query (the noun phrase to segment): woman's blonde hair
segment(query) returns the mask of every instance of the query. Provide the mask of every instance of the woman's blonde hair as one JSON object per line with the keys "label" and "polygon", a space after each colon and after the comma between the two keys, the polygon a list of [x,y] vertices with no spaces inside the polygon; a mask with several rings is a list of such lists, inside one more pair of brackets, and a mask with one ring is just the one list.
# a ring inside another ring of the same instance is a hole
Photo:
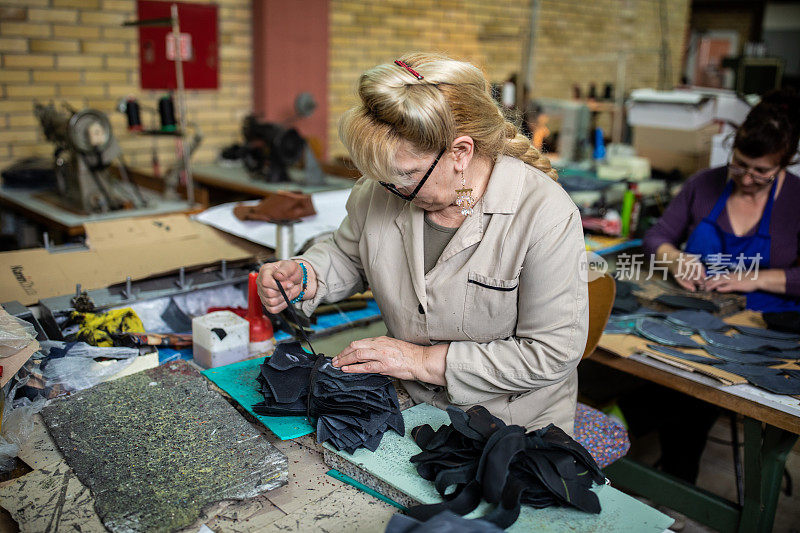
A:
{"label": "woman's blonde hair", "polygon": [[491,88],[481,70],[469,63],[434,54],[415,53],[399,58],[420,75],[420,80],[407,69],[394,63],[381,64],[365,72],[359,80],[358,91],[361,102],[343,115],[339,125],[339,134],[356,166],[365,176],[405,186],[408,178],[398,175],[393,160],[402,141],[407,140],[423,153],[437,152],[450,146],[457,137],[467,135],[475,142],[475,154],[494,161],[501,154],[518,158],[545,173],[555,180],[557,176],[548,159],[532,146],[529,139],[520,133],[515,125],[507,119],[491,96]]}

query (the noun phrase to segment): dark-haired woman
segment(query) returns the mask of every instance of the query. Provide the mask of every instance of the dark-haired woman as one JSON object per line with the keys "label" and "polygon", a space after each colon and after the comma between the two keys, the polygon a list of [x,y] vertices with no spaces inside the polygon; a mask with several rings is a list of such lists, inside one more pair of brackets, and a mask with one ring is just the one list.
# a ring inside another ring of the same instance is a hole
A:
{"label": "dark-haired woman", "polygon": [[[726,166],[701,171],[690,178],[659,220],[645,235],[644,244],[646,251],[669,263],[669,270],[681,286],[692,291],[740,292],[747,294],[747,307],[754,310],[775,312],[800,310],[800,267],[798,263],[800,236],[800,178],[786,170],[796,156],[800,131],[800,101],[794,92],[781,91],[768,95],[752,109],[736,133],[731,158]],[[622,395],[617,401],[629,424],[629,431],[634,437],[657,429],[661,445],[660,468],[666,472],[692,483],[696,482],[701,457],[708,434],[720,411],[713,405],[664,387],[648,383]]]}
{"label": "dark-haired woman", "polygon": [[[796,156],[800,134],[800,101],[795,92],[781,91],[769,95],[753,108],[736,134],[729,165],[699,172],[689,179],[658,222],[645,236],[644,246],[647,251],[668,262],[670,271],[680,285],[691,291],[698,290],[746,293],[748,309],[766,312],[800,311],[800,192],[800,178],[786,170]],[[686,241],[683,252],[678,247]]]}

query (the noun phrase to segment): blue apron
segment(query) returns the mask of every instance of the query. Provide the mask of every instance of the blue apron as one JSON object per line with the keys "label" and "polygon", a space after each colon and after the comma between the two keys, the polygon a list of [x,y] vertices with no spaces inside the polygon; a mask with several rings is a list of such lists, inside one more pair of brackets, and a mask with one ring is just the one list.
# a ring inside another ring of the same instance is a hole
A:
{"label": "blue apron", "polygon": [[[704,265],[714,265],[716,272],[720,272],[720,267],[727,267],[732,276],[736,276],[735,268],[737,264],[745,269],[751,268],[754,261],[759,261],[758,270],[768,269],[770,265],[770,254],[771,238],[769,232],[777,178],[770,189],[769,197],[755,235],[740,237],[722,230],[717,221],[733,189],[734,182],[730,180],[708,216],[701,221],[689,237],[684,252],[700,255]],[[746,294],[746,307],[756,311],[767,312],[800,311],[800,299],[763,291],[755,291]],[[730,259],[723,262],[719,259]],[[760,255],[760,259],[755,259]]]}

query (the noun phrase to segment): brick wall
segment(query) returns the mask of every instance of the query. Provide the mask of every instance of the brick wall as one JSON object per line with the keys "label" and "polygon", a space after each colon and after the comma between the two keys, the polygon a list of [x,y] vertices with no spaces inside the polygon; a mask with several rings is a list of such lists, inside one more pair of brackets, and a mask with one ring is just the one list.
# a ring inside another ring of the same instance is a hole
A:
{"label": "brick wall", "polygon": [[[344,150],[337,137],[337,117],[355,102],[354,87],[362,71],[378,63],[389,61],[407,51],[440,51],[457,58],[467,59],[483,68],[491,81],[504,81],[512,73],[521,72],[521,60],[529,29],[530,0],[389,0],[378,2],[367,0],[331,0],[329,99],[329,154],[342,155]],[[602,56],[615,55],[621,49],[629,51],[626,81],[627,88],[656,87],[659,80],[659,51],[661,43],[660,3],[667,8],[666,32],[671,58],[671,85],[679,80],[689,13],[689,0],[541,0],[535,45],[534,96],[570,98],[572,85],[578,83],[586,92],[589,82],[596,82],[598,87],[616,80],[616,61]]]}
{"label": "brick wall", "polygon": [[[76,108],[95,107],[109,114],[116,135],[130,163],[149,167],[153,139],[128,134],[124,116],[114,111],[118,98],[132,94],[152,106],[161,92],[139,90],[136,29],[120,27],[121,22],[135,17],[135,0],[0,0],[0,168],[21,157],[52,154],[52,146],[45,141],[32,111],[34,97],[42,102],[66,100]],[[354,102],[354,86],[361,72],[378,63],[388,61],[407,51],[434,50],[472,61],[482,67],[492,81],[503,81],[512,73],[521,71],[520,62],[527,38],[531,0],[330,0],[328,155],[343,155],[336,131],[339,115]],[[575,82],[586,89],[589,82],[615,82],[616,62],[599,57],[628,49],[627,88],[657,86],[660,42],[659,0],[542,0],[535,46],[534,95],[567,98]],[[188,91],[189,119],[199,123],[206,138],[193,160],[203,162],[212,161],[222,147],[240,139],[241,118],[252,108],[251,42],[251,0],[216,0],[220,8],[220,91]],[[673,82],[679,77],[689,12],[689,0],[663,0],[668,7],[667,33],[670,44]],[[167,138],[156,141],[163,166],[175,161],[174,142]]]}
{"label": "brick wall", "polygon": [[[126,117],[114,109],[119,98],[134,94],[142,105],[154,106],[164,91],[144,91],[139,88],[138,32],[135,28],[121,28],[121,22],[136,19],[136,0],[0,0],[0,169],[19,158],[37,155],[50,157],[53,147],[45,140],[33,111],[34,98],[42,103],[67,101],[75,108],[91,107],[105,112],[111,120],[114,132],[129,163],[135,166],[149,167],[154,141],[163,168],[175,162],[175,143],[173,139],[138,136],[128,133]],[[242,117],[251,110],[251,0],[215,0],[219,6],[220,52],[220,88],[216,91],[187,91],[188,119],[198,123],[205,139],[192,161],[212,161],[222,147],[239,140]],[[142,113],[143,121],[149,120],[147,114]]]}

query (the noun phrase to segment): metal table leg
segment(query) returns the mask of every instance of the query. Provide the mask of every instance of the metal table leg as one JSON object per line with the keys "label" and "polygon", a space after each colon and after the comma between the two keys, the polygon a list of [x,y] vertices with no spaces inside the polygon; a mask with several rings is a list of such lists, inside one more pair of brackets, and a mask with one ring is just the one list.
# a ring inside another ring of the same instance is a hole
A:
{"label": "metal table leg", "polygon": [[772,530],[783,473],[787,456],[799,436],[750,418],[744,417],[744,506],[739,505],[667,474],[629,459],[623,458],[605,468],[605,472],[616,488],[629,490],[682,513],[696,521],[725,533],[768,533]]}
{"label": "metal table leg", "polygon": [[744,459],[745,473],[745,501],[740,520],[739,532],[747,532],[751,531],[767,533],[772,530],[787,455],[799,436],[770,425],[766,425],[756,420],[745,417],[744,421],[745,449]]}

